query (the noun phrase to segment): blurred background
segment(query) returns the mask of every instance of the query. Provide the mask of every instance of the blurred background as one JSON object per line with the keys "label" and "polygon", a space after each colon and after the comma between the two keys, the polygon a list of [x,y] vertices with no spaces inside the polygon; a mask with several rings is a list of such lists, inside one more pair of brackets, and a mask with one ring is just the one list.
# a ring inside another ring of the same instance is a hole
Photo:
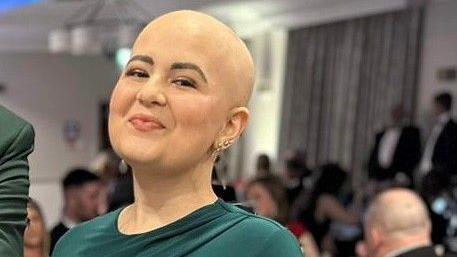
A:
{"label": "blurred background", "polygon": [[[252,113],[247,133],[222,157],[217,167],[240,196],[249,180],[259,175],[259,155],[268,156],[270,173],[285,180],[288,189],[293,188],[293,168],[321,170],[324,164],[335,163],[348,174],[346,186],[354,197],[374,189],[365,185],[377,176],[370,176],[370,158],[376,145],[376,134],[392,124],[392,108],[401,106],[401,123],[412,124],[420,130],[420,153],[406,179],[410,179],[406,186],[420,188],[414,181],[418,179],[419,160],[435,124],[433,104],[436,94],[444,92],[457,97],[457,0],[276,0],[251,1],[219,0],[188,0],[184,1],[162,0],[1,0],[0,5],[0,102],[32,123],[36,132],[36,149],[30,157],[31,195],[42,208],[46,226],[51,229],[61,218],[63,203],[61,180],[72,167],[85,167],[102,176],[107,163],[109,144],[107,136],[107,103],[118,76],[129,57],[131,44],[145,23],[166,12],[182,9],[198,10],[213,15],[232,27],[247,44],[255,60],[257,70],[255,90],[249,107]],[[298,175],[300,184],[306,189],[306,178],[313,177],[305,172]],[[450,109],[451,116],[457,112],[455,106]],[[345,229],[343,237],[352,231]],[[336,235],[342,231],[335,227]]]}

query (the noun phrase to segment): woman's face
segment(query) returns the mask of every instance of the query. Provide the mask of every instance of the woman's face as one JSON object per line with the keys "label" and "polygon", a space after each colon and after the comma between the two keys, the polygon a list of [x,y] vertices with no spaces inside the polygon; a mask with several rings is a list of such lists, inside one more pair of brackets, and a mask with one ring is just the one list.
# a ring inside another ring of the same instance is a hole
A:
{"label": "woman's face", "polygon": [[275,219],[277,215],[278,209],[277,211],[277,206],[274,200],[268,190],[259,183],[256,183],[248,188],[246,196],[248,201],[252,201],[254,205],[254,209],[257,214],[264,217]]}
{"label": "woman's face", "polygon": [[31,207],[27,207],[27,216],[29,223],[25,230],[24,237],[24,256],[29,257],[36,256],[40,256],[43,252],[43,246],[45,238],[45,228],[42,218],[37,210]]}
{"label": "woman's face", "polygon": [[115,150],[133,167],[153,168],[157,170],[179,171],[191,168],[210,159],[212,147],[219,133],[225,127],[230,109],[230,96],[225,93],[224,87],[231,83],[230,74],[224,66],[219,52],[213,49],[218,46],[204,40],[203,36],[189,35],[178,30],[158,27],[151,32],[143,32],[135,43],[131,59],[120,77],[111,97],[109,123],[110,139]]}

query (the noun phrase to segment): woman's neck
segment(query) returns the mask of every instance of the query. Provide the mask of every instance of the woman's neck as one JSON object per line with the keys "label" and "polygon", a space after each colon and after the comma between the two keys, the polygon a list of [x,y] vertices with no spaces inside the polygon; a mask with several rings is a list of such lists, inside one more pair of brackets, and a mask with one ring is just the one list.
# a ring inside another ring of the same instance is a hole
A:
{"label": "woman's neck", "polygon": [[135,203],[123,210],[118,221],[118,227],[122,234],[135,234],[142,233],[162,227],[180,219],[202,207],[213,203],[218,199],[211,188],[211,165],[205,165],[210,167],[199,167],[193,170],[179,174],[169,175],[170,173],[147,170],[134,170],[133,174],[134,180]]}

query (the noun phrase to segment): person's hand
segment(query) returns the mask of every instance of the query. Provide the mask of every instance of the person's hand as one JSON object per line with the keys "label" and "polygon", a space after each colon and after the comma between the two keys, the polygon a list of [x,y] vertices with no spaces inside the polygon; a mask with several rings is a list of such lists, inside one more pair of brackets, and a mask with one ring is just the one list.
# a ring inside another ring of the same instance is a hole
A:
{"label": "person's hand", "polygon": [[366,244],[363,240],[357,242],[355,248],[355,252],[357,257],[368,257],[368,252]]}

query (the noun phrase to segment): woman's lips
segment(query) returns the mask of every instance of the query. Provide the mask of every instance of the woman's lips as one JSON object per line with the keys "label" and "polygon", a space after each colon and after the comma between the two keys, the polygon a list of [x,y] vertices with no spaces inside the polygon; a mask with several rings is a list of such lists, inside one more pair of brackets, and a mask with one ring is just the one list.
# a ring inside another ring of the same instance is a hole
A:
{"label": "woman's lips", "polygon": [[142,115],[133,115],[129,120],[130,124],[136,129],[142,131],[149,131],[153,130],[164,129],[165,128],[162,123],[153,117],[152,116]]}

